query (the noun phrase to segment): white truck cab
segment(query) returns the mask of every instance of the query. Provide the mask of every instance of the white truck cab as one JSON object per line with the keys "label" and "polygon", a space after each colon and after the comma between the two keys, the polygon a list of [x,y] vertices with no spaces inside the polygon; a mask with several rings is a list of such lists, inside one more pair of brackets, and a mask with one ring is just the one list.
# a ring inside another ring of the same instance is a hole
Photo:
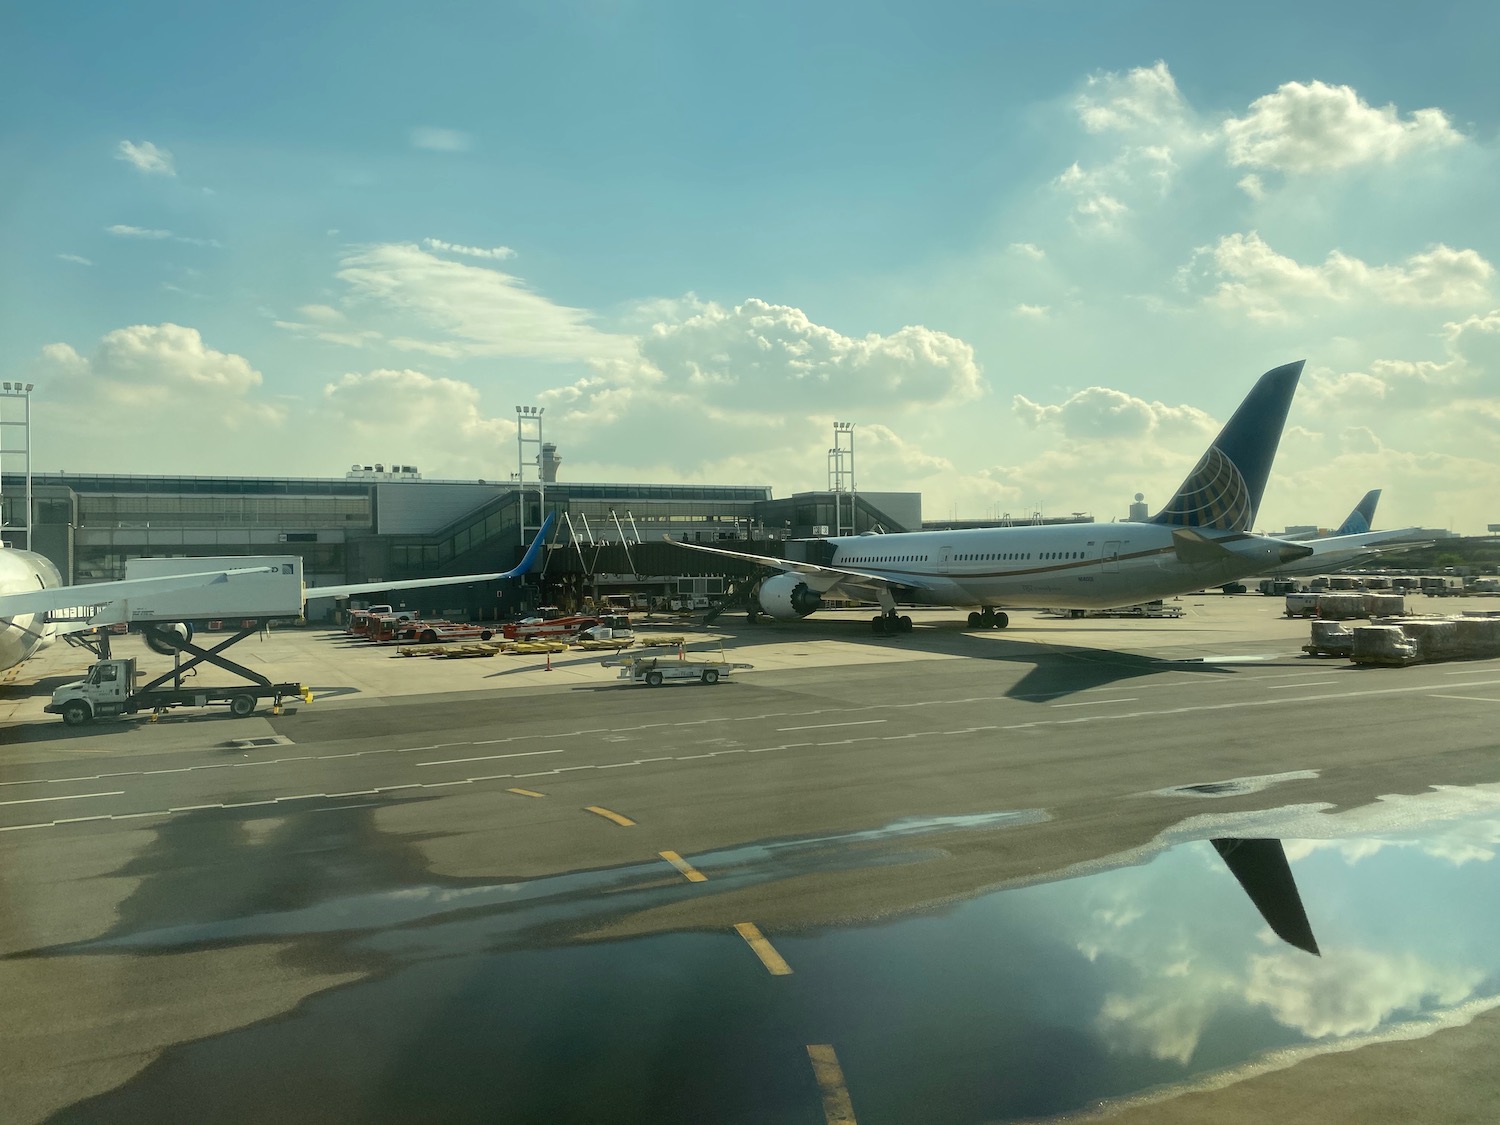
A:
{"label": "white truck cab", "polygon": [[93,665],[84,679],[57,688],[46,710],[63,716],[70,725],[77,725],[96,716],[122,714],[134,689],[137,673],[135,658],[116,658],[101,661]]}

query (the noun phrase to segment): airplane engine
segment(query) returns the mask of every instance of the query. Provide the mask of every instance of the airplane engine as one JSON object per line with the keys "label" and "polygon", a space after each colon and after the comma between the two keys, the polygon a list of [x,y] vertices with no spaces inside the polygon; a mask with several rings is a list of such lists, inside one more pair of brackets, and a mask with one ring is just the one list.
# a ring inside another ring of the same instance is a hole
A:
{"label": "airplane engine", "polygon": [[761,584],[758,595],[761,611],[775,619],[790,620],[807,616],[823,606],[820,594],[810,590],[802,577],[792,573],[783,573],[767,579]]}
{"label": "airplane engine", "polygon": [[178,650],[159,634],[165,633],[172,634],[184,641],[191,641],[193,634],[192,624],[179,622],[145,626],[142,631],[145,643],[152,651],[162,655],[171,655]]}

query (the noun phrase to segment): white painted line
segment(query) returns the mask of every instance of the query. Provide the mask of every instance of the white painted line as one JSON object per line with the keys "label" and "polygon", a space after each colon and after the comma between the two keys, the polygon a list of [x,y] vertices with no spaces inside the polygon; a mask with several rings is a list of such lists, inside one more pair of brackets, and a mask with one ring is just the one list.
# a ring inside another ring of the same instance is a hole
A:
{"label": "white painted line", "polygon": [[890,721],[885,719],[874,719],[872,720],[865,720],[781,728],[776,729],[776,733],[782,733],[795,731],[864,725],[882,724]]}
{"label": "white painted line", "polygon": [[1453,695],[1446,695],[1434,694],[1432,698],[1496,703],[1500,703],[1500,699],[1493,699],[1485,697],[1472,697]]}
{"label": "white painted line", "polygon": [[1486,673],[1494,671],[1487,666],[1482,668],[1478,668],[1443,672],[1443,675],[1450,676],[1469,675]]}
{"label": "white painted line", "polygon": [[221,809],[225,806],[219,803],[193,806],[173,807],[167,811],[172,814],[210,809]]}
{"label": "white painted line", "polygon": [[1321,686],[1337,683],[1339,681],[1315,681],[1311,682],[1269,686],[1264,689],[1268,691],[1285,690],[1295,690],[1308,687]]}
{"label": "white painted line", "polygon": [[123,795],[124,791],[110,791],[105,792],[23,799],[0,802],[1,806],[83,799]]}
{"label": "white painted line", "polygon": [[565,748],[558,749],[522,752],[437,761],[415,763],[418,767],[422,767],[455,764],[462,764],[481,761],[497,760],[529,756],[556,754],[565,753]]}
{"label": "white painted line", "polygon": [[1106,705],[1120,703],[1138,701],[1133,697],[1129,698],[1069,703],[1059,703],[1049,704],[1054,708],[1065,708],[1091,706]]}

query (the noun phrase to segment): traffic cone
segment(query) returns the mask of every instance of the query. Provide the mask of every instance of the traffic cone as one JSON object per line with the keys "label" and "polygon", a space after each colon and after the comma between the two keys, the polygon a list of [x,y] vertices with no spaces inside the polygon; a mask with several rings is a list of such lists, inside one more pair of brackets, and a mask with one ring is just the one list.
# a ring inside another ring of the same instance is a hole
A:
{"label": "traffic cone", "polygon": [[548,648],[546,654],[546,662],[544,670],[550,672],[552,669],[550,658],[552,649]]}

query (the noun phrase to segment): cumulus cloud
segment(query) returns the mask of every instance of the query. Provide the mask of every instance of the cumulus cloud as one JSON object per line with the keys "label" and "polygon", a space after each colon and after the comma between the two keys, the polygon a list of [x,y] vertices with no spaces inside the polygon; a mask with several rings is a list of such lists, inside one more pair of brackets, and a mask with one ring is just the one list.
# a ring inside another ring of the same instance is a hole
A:
{"label": "cumulus cloud", "polygon": [[1308,83],[1290,82],[1251,103],[1249,114],[1226,121],[1223,127],[1227,156],[1231,165],[1262,168],[1301,174],[1324,172],[1362,164],[1393,163],[1409,155],[1458,143],[1463,139],[1440,109],[1420,109],[1403,122],[1394,106],[1375,108],[1364,102],[1352,88],[1315,81]]}
{"label": "cumulus cloud", "polygon": [[156,175],[175,176],[176,172],[171,152],[147,141],[136,144],[128,140],[121,140],[116,151],[116,159],[125,161],[144,173]]}
{"label": "cumulus cloud", "polygon": [[1145,439],[1164,429],[1200,434],[1208,441],[1218,430],[1207,413],[1190,406],[1169,406],[1160,402],[1150,402],[1114,389],[1092,386],[1075,393],[1062,403],[1047,405],[1037,403],[1020,394],[1013,397],[1013,413],[1030,427],[1053,426],[1070,439],[1080,441]]}
{"label": "cumulus cloud", "polygon": [[[438,476],[495,479],[509,455],[513,467],[514,422],[485,414],[479,389],[467,382],[408,369],[381,368],[344,374],[323,384],[293,410],[285,397],[268,395],[262,372],[243,356],[210,347],[195,328],[167,323],[126,327],[108,333],[86,354],[63,342],[46,345],[32,368],[46,389],[38,404],[39,454],[55,463],[63,460],[63,435],[85,428],[118,428],[123,418],[141,438],[111,451],[111,470],[164,473],[242,473],[254,475],[323,475],[368,458],[372,448],[392,452]],[[74,464],[77,450],[61,463]]]}
{"label": "cumulus cloud", "polygon": [[470,150],[473,146],[473,138],[467,133],[450,128],[428,127],[418,127],[410,131],[410,142],[414,147],[427,150],[443,152],[462,152]]}
{"label": "cumulus cloud", "polygon": [[790,407],[815,411],[848,403],[853,396],[868,408],[969,401],[982,394],[984,383],[971,346],[945,333],[912,325],[890,334],[849,337],[811,320],[802,310],[753,298],[731,308],[709,303],[684,320],[657,323],[640,341],[640,355],[662,373],[669,387],[688,389],[707,400],[765,412],[780,412]]}
{"label": "cumulus cloud", "polygon": [[1055,189],[1075,198],[1073,220],[1075,228],[1097,234],[1117,234],[1136,207],[1165,198],[1188,165],[1195,162],[1214,145],[1214,131],[1203,123],[1182,96],[1165,62],[1159,61],[1149,67],[1136,68],[1125,73],[1103,72],[1089,77],[1073,106],[1086,133],[1097,138],[1095,158],[1075,161],[1053,181]]}
{"label": "cumulus cloud", "polygon": [[486,248],[446,242],[435,238],[423,238],[423,244],[427,249],[481,259],[502,260],[516,257],[516,251],[509,247],[501,246]]}
{"label": "cumulus cloud", "polygon": [[238,431],[278,425],[286,419],[286,409],[259,398],[263,375],[243,357],[208,347],[197,330],[172,323],[119,328],[105,335],[91,355],[82,355],[67,343],[53,343],[42,349],[40,369],[49,376],[49,396],[66,402],[75,420],[80,412],[102,426],[116,426],[122,417],[133,417],[145,432],[203,430],[208,419],[214,432]]}
{"label": "cumulus cloud", "polygon": [[1012,242],[1008,248],[1010,253],[1034,261],[1041,261],[1047,256],[1042,248],[1031,242]]}
{"label": "cumulus cloud", "polygon": [[1165,62],[1160,59],[1150,67],[1135,68],[1124,74],[1104,72],[1090,76],[1076,102],[1077,113],[1085,128],[1092,133],[1114,132],[1158,134],[1165,130],[1182,127],[1189,117],[1188,108]]}
{"label": "cumulus cloud", "polygon": [[1282,321],[1325,310],[1329,305],[1364,306],[1370,305],[1472,307],[1493,301],[1494,267],[1476,251],[1437,244],[1396,264],[1374,265],[1334,249],[1321,264],[1305,264],[1274,250],[1257,232],[1228,234],[1211,246],[1199,247],[1183,275],[1186,280],[1217,285],[1205,299],[1213,305],[1259,320]]}
{"label": "cumulus cloud", "polygon": [[971,401],[984,390],[982,375],[966,342],[922,326],[853,338],[813,321],[801,310],[753,298],[733,307],[690,299],[649,303],[654,319],[640,332],[637,355],[590,363],[591,373],[539,396],[554,417],[590,449],[589,461],[574,457],[576,471],[602,475],[615,465],[631,465],[650,479],[692,478],[768,482],[779,488],[807,488],[824,478],[831,423],[853,403],[869,413],[860,428],[860,481],[865,488],[913,488],[925,479],[951,479],[955,469],[947,457],[931,453],[916,436],[888,420],[897,412],[919,420],[917,408]]}
{"label": "cumulus cloud", "polygon": [[364,373],[348,373],[323,388],[321,410],[361,446],[410,450],[423,466],[454,477],[495,477],[502,450],[514,441],[515,422],[484,414],[478,389],[465,381],[431,376],[418,370],[381,368]]}
{"label": "cumulus cloud", "polygon": [[1047,319],[1051,311],[1049,306],[1023,303],[1016,306],[1014,311],[1018,315],[1025,318],[1037,320],[1043,320]]}
{"label": "cumulus cloud", "polygon": [[1277,1021],[1315,1039],[1372,1032],[1398,1011],[1417,1012],[1429,1005],[1452,1007],[1467,999],[1486,975],[1482,970],[1434,966],[1411,954],[1391,955],[1360,949],[1348,949],[1320,959],[1308,958],[1286,950],[1252,958],[1244,995],[1249,1002],[1266,1007]]}
{"label": "cumulus cloud", "polygon": [[[431,342],[431,347],[471,356],[509,356],[548,359],[589,359],[627,355],[635,349],[628,338],[609,335],[593,327],[588,311],[561,305],[532,291],[522,280],[496,269],[444,259],[412,243],[375,244],[353,250],[343,258],[337,276],[351,288],[352,300],[411,315],[425,327],[439,330],[446,338]],[[425,350],[421,338],[400,334],[418,350]]]}

